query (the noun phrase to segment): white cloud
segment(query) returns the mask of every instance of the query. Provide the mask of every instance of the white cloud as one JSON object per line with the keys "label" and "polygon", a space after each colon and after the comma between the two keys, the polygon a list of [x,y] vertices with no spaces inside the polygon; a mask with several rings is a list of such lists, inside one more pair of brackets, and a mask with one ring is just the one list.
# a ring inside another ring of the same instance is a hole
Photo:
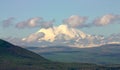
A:
{"label": "white cloud", "polygon": [[115,22],[120,21],[120,15],[108,14],[106,15],[105,15],[94,20],[93,23],[97,26],[102,26],[115,23]]}
{"label": "white cloud", "polygon": [[39,24],[42,19],[41,17],[36,17],[34,18],[28,19],[28,20],[17,23],[16,27],[19,28],[25,28],[27,27],[30,28],[28,27],[33,28],[40,25],[41,24]]}
{"label": "white cloud", "polygon": [[77,15],[73,15],[63,21],[64,24],[66,24],[71,27],[79,27],[84,26],[83,22],[84,24],[87,19],[87,17],[82,17]]}
{"label": "white cloud", "polygon": [[16,26],[18,28],[32,28],[39,27],[44,28],[48,28],[53,26],[54,20],[48,21],[44,21],[43,18],[39,17],[35,17],[35,18],[28,19],[28,20],[17,23]]}

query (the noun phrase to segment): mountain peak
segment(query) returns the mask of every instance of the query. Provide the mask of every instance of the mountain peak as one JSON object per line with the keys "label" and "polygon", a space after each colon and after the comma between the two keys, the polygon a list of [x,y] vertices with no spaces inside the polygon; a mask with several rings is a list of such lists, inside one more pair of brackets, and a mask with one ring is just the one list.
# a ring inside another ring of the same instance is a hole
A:
{"label": "mountain peak", "polygon": [[[83,39],[87,36],[86,34],[79,30],[73,28],[69,28],[67,25],[63,24],[57,27],[52,27],[45,29],[47,28],[42,28],[35,33],[32,34],[26,38],[23,38],[24,42],[25,41],[31,42],[36,40],[37,41],[41,41],[42,40],[50,42],[54,42],[54,41],[59,39],[60,38],[60,39],[64,38],[65,40],[69,40],[73,39],[77,37],[79,37]],[[61,36],[62,34],[62,38]],[[58,36],[59,38],[57,38]]]}
{"label": "mountain peak", "polygon": [[36,43],[40,45],[43,44],[41,45],[45,44],[46,46],[59,45],[64,45],[77,47],[79,48],[92,47],[96,46],[101,45],[102,40],[105,38],[102,37],[101,39],[101,36],[90,35],[83,32],[75,28],[69,27],[68,25],[64,24],[54,27],[46,28],[42,28],[36,32],[32,34],[27,37],[22,39],[24,42],[29,42],[29,43],[33,42],[31,43]]}
{"label": "mountain peak", "polygon": [[90,35],[83,32],[75,28],[69,27],[68,25],[64,24],[60,25],[55,27],[43,28],[40,29],[36,32],[32,34],[27,37],[22,39],[23,42],[32,43],[37,44],[38,46],[40,45],[45,46],[49,46],[62,45],[74,47],[83,48],[91,47],[95,47],[106,44],[118,44],[120,43],[119,34],[110,36],[106,38],[102,37],[104,36],[98,35],[99,36],[94,35]]}

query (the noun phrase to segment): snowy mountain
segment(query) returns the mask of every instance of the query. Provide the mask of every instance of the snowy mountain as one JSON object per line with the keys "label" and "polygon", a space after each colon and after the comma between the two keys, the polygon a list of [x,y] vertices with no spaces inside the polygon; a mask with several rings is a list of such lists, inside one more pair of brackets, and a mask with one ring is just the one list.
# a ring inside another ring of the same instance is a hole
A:
{"label": "snowy mountain", "polygon": [[101,42],[102,44],[104,38],[103,36],[99,36],[91,35],[85,33],[77,29],[68,27],[67,25],[63,24],[61,25],[60,25],[57,27],[52,27],[45,29],[47,28],[42,28],[35,33],[32,34],[27,37],[22,39],[22,41],[29,43],[36,43],[41,45],[41,44],[46,46],[59,45],[65,45],[73,47],[73,46],[76,47],[82,48],[89,47],[97,46],[101,45]]}
{"label": "snowy mountain", "polygon": [[28,41],[28,42],[36,40],[41,41],[39,40],[43,40],[47,41],[52,42],[56,40],[64,39],[67,40],[73,39],[78,37],[79,38],[84,39],[87,35],[81,31],[76,29],[70,28],[69,29],[67,25],[61,25],[57,27],[52,27],[47,29],[43,28],[39,30],[35,33],[31,35],[26,38],[22,39],[27,41]]}

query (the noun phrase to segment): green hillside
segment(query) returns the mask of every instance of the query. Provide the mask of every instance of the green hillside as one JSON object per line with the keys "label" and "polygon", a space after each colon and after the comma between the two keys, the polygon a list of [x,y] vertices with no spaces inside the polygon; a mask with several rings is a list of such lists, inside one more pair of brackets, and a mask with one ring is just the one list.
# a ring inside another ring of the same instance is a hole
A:
{"label": "green hillside", "polygon": [[49,69],[50,70],[54,70],[58,69],[58,70],[62,68],[58,66],[60,65],[58,64],[57,66],[57,64],[50,61],[46,59],[45,59],[39,55],[27,50],[17,46],[15,46],[5,41],[1,40],[0,41],[0,70],[45,70]]}
{"label": "green hillside", "polygon": [[116,70],[120,69],[119,67],[109,67],[99,66],[94,64],[82,63],[67,63],[53,62],[46,59],[37,54],[22,48],[11,44],[3,40],[0,40],[0,70],[109,70],[113,69]]}

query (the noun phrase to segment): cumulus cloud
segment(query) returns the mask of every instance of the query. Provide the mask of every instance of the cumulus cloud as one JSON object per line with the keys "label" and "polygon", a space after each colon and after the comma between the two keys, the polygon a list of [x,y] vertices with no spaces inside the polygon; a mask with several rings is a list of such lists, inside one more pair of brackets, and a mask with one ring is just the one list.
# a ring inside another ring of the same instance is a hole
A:
{"label": "cumulus cloud", "polygon": [[8,27],[12,25],[15,18],[13,17],[11,17],[7,19],[2,21],[3,26],[4,28]]}
{"label": "cumulus cloud", "polygon": [[108,14],[101,17],[97,18],[93,21],[93,23],[94,25],[99,26],[104,26],[104,25],[116,23],[118,21],[120,21],[120,15]]}
{"label": "cumulus cloud", "polygon": [[34,18],[28,19],[28,20],[17,23],[16,27],[19,28],[27,28],[25,27],[31,28],[41,25],[39,24],[43,19],[40,17],[36,17]]}
{"label": "cumulus cloud", "polygon": [[87,18],[88,17],[82,17],[77,15],[73,15],[63,21],[63,23],[68,25],[70,27],[75,27],[73,28],[79,27],[83,27],[87,25],[84,24],[82,24],[86,22]]}
{"label": "cumulus cloud", "polygon": [[36,17],[34,18],[28,19],[28,20],[17,23],[16,28],[30,28],[39,27],[44,28],[48,28],[53,26],[54,20],[48,21],[44,21],[44,19],[40,17]]}

